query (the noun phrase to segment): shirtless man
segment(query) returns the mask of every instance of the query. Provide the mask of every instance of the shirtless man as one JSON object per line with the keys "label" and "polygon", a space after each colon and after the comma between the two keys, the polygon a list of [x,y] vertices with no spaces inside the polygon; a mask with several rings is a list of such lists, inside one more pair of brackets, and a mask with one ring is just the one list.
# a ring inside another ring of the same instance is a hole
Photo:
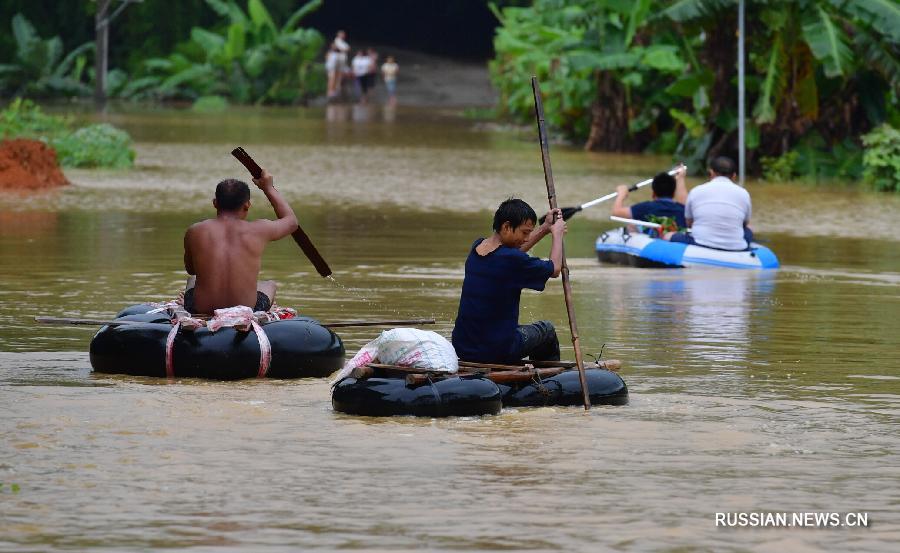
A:
{"label": "shirtless man", "polygon": [[189,282],[184,298],[185,309],[192,313],[212,314],[214,310],[239,305],[251,306],[256,311],[266,311],[271,307],[275,292],[275,281],[257,282],[263,251],[268,243],[289,235],[299,227],[294,211],[275,188],[273,176],[264,170],[262,176],[252,181],[265,195],[275,210],[276,220],[261,219],[246,221],[251,202],[249,186],[241,181],[228,178],[217,185],[213,204],[218,212],[216,218],[204,220],[189,227],[184,236],[184,262],[187,273],[194,276]]}

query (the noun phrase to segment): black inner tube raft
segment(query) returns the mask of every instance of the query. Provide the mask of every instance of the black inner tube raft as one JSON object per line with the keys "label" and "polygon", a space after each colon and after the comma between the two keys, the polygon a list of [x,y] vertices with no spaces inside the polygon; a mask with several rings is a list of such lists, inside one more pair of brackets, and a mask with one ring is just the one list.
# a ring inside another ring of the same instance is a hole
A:
{"label": "black inner tube raft", "polygon": [[[343,379],[334,386],[332,397],[334,410],[350,414],[376,416],[411,415],[435,417],[489,414],[498,412],[497,397],[502,407],[549,406],[566,406],[581,405],[583,399],[578,371],[563,364],[562,368],[526,369],[523,365],[521,373],[511,366],[497,366],[492,370],[489,365],[460,368],[466,372],[452,375],[399,366],[372,364],[356,369],[352,376]],[[616,372],[603,368],[589,368],[584,372],[592,405],[624,405],[628,403],[628,391],[625,382]],[[473,386],[476,381],[483,387],[484,393]],[[541,377],[542,373],[552,375]]]}
{"label": "black inner tube raft", "polygon": [[[167,315],[147,313],[153,306],[142,304],[127,308],[119,314],[118,320],[133,321],[139,323],[102,327],[90,343],[90,360],[94,372],[156,377],[166,377],[166,340],[172,327]],[[174,340],[173,353],[174,377],[193,377],[220,380],[232,380],[257,377],[260,363],[260,346],[254,331],[244,332],[231,328],[223,328],[214,333],[205,328],[190,331],[179,331]],[[266,377],[281,379],[328,376],[342,366],[345,352],[341,338],[311,318],[296,317],[261,324],[271,344],[272,356]]]}
{"label": "black inner tube raft", "polygon": [[[571,406],[584,404],[578,370],[568,370],[544,379],[535,378],[528,382],[511,384],[498,384],[502,396],[503,406],[508,407],[537,406]],[[590,401],[592,405],[626,405],[628,401],[628,391],[624,380],[616,373],[606,369],[593,368],[584,370],[588,387]]]}
{"label": "black inner tube raft", "polygon": [[404,377],[372,377],[361,379],[352,377],[344,378],[335,385],[332,392],[332,405],[335,410],[347,414],[367,416],[384,416],[407,415],[427,417],[468,416],[493,415],[498,414],[502,407],[500,391],[495,383],[479,375],[465,375],[433,380],[417,385],[408,384]]}

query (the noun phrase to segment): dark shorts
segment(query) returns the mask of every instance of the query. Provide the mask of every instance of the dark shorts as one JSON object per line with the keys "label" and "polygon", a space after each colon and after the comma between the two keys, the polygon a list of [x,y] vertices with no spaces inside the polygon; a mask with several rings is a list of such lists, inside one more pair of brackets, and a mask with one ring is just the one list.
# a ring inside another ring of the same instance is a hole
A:
{"label": "dark shorts", "polygon": [[[712,249],[721,249],[708,246],[705,246],[696,242],[691,234],[678,232],[673,234],[670,238],[670,242],[676,242],[706,247],[710,247]],[[750,249],[750,245],[753,240],[753,233],[751,229],[747,227],[744,227],[744,238],[748,245],[745,249],[746,250]],[[732,251],[730,250],[721,250],[724,251]]]}
{"label": "dark shorts", "polygon": [[[259,311],[268,311],[272,305],[271,300],[267,295],[260,291],[257,291],[256,303],[253,308],[254,312]],[[185,291],[184,300],[184,308],[190,313],[194,314],[194,289],[193,287]]]}
{"label": "dark shorts", "polygon": [[517,330],[523,338],[523,349],[519,357],[523,358],[527,356],[530,360],[537,361],[556,361],[560,360],[560,351],[558,339],[553,324],[548,321],[538,321],[531,324],[518,326]]}

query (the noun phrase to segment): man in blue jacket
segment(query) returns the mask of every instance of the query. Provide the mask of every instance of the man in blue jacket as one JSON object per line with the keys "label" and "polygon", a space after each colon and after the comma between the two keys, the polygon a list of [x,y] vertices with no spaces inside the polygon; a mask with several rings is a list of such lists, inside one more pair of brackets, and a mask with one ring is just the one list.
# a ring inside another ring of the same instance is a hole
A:
{"label": "man in blue jacket", "polygon": [[639,220],[650,221],[650,216],[673,218],[679,229],[686,228],[685,211],[685,205],[688,194],[685,181],[686,167],[682,164],[674,177],[665,172],[657,174],[652,181],[652,200],[639,203],[629,207],[624,204],[629,192],[627,185],[620,185],[617,189],[617,196],[611,212],[615,216]]}

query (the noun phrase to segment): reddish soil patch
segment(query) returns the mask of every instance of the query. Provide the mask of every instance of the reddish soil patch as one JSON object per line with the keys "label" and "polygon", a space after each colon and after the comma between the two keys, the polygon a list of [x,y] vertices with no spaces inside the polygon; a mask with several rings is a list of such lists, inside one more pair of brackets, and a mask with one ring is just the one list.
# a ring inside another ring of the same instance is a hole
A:
{"label": "reddish soil patch", "polygon": [[70,184],[60,169],[55,151],[40,141],[21,139],[0,141],[0,190],[19,189],[38,189],[55,187]]}

